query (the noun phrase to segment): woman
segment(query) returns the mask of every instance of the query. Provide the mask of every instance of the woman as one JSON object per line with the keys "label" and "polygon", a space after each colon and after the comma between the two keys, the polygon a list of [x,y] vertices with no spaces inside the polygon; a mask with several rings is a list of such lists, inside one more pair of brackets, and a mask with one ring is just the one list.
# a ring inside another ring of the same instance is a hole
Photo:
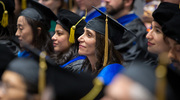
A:
{"label": "woman", "polygon": [[32,0],[31,1],[30,3],[33,5],[33,8],[28,8],[22,11],[19,17],[18,16],[17,27],[17,31],[15,35],[17,36],[20,42],[20,45],[22,48],[21,52],[18,53],[18,56],[21,57],[25,57],[29,56],[29,54],[28,52],[24,50],[22,42],[24,42],[31,45],[36,48],[42,51],[46,51],[49,55],[50,54],[53,52],[53,48],[52,43],[50,37],[50,35],[48,31],[50,27],[50,20],[56,20],[56,17],[50,9]]}
{"label": "woman", "polygon": [[[85,58],[85,56],[79,56],[78,53],[78,43],[77,38],[83,33],[83,29],[86,24],[86,22],[85,21],[81,19],[81,17],[70,11],[63,9],[59,11],[58,18],[55,30],[55,33],[52,38],[53,42],[54,49],[55,53],[52,57],[58,65],[62,68],[68,69],[69,71],[78,72],[80,71],[82,64]],[[70,43],[69,38],[70,40],[70,36],[74,34],[76,36],[72,38],[76,39],[75,40],[74,43]],[[72,29],[74,25],[76,29]],[[76,31],[73,34],[72,30]]]}
{"label": "woman", "polygon": [[168,52],[170,48],[168,44],[168,42],[165,35],[163,34],[162,27],[155,21],[153,21],[152,24],[152,30],[149,32],[148,33],[146,36],[146,37],[148,40],[148,48],[147,48],[149,52],[153,53],[154,54],[159,54],[163,52]]}
{"label": "woman", "polygon": [[0,92],[0,98],[3,100],[39,100],[38,89],[38,78],[39,64],[32,59],[26,58],[16,58],[18,59],[14,59],[9,65],[3,74],[2,78],[2,82]]}
{"label": "woman", "polygon": [[[118,45],[120,42],[122,38],[124,32],[124,28],[117,22],[108,17],[109,22],[108,20],[109,27],[108,27],[109,32],[109,36],[108,40],[105,39],[105,34],[107,31],[104,30],[108,28],[106,28],[105,27],[105,17],[106,15],[102,13],[102,15],[91,20],[87,23],[84,29],[85,32],[78,38],[79,44],[79,48],[78,52],[80,55],[84,55],[88,57],[87,58],[84,63],[83,68],[84,71],[89,70],[90,70],[95,74],[99,74],[98,77],[102,77],[105,84],[109,84],[114,75],[124,68],[121,64],[122,64],[123,59],[119,52],[114,48],[114,45]],[[108,43],[107,49],[106,47],[105,49],[106,45],[105,41],[109,42]],[[108,52],[104,51],[108,49]],[[107,56],[103,55],[106,54],[107,54]],[[106,58],[107,58],[107,60],[103,59]]]}
{"label": "woman", "polygon": [[158,55],[163,52],[168,52],[170,49],[169,44],[163,31],[162,32],[162,28],[166,22],[168,22],[177,11],[178,13],[179,8],[180,7],[176,4],[166,2],[162,2],[158,7],[153,13],[154,22],[153,20],[152,25],[152,29],[146,36],[146,37],[148,40],[148,51],[150,52]]}

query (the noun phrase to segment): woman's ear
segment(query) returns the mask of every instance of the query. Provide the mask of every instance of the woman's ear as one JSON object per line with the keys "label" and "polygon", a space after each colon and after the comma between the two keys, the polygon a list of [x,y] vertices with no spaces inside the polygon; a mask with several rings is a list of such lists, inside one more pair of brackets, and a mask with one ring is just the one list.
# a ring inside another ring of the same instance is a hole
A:
{"label": "woman's ear", "polygon": [[41,27],[37,27],[38,35],[38,37],[41,33]]}

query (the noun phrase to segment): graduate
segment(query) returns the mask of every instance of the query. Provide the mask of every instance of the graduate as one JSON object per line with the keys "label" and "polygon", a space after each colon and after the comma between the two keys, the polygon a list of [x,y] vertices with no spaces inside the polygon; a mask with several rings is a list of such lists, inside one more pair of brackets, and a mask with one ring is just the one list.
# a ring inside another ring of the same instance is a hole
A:
{"label": "graduate", "polygon": [[81,18],[81,17],[74,13],[70,11],[63,9],[61,9],[58,13],[57,18],[58,16],[58,20],[56,22],[55,34],[52,37],[53,45],[55,53],[52,56],[52,57],[59,66],[73,72],[79,72],[81,71],[82,63],[84,62],[85,56],[82,56],[78,54],[78,43],[77,38],[81,35],[83,34],[83,29],[86,24],[85,20],[84,22],[85,16]]}
{"label": "graduate", "polygon": [[17,36],[20,43],[21,49],[22,50],[18,53],[18,57],[28,57],[30,56],[28,52],[29,51],[24,50],[22,45],[21,42],[24,42],[31,45],[32,46],[39,49],[40,50],[45,51],[49,54],[51,54],[53,51],[53,47],[52,42],[50,38],[50,35],[48,31],[50,27],[50,21],[52,20],[56,20],[57,18],[52,11],[48,8],[37,2],[33,0],[30,0],[31,5],[34,5],[30,8],[27,8],[21,12],[19,18],[18,16],[17,25],[17,30],[15,35]]}
{"label": "graduate", "polygon": [[93,73],[96,74],[103,79],[104,84],[109,84],[114,75],[119,72],[119,71],[124,69],[125,68],[121,65],[123,61],[122,55],[113,47],[121,43],[122,37],[125,31],[129,31],[128,30],[116,21],[110,17],[99,10],[100,9],[95,8],[97,11],[101,13],[101,16],[95,18],[89,21],[86,25],[84,29],[84,33],[78,38],[79,44],[79,48],[78,52],[80,55],[84,55],[88,57],[87,58],[84,63],[83,67],[83,71],[85,71],[89,70]]}

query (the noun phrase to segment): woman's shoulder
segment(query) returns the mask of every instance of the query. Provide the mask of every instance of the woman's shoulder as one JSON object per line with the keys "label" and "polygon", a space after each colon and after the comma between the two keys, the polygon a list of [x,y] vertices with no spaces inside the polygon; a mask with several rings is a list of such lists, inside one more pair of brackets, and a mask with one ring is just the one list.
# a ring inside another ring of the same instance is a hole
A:
{"label": "woman's shoulder", "polygon": [[104,84],[107,85],[111,82],[115,75],[121,72],[124,68],[121,64],[115,63],[114,64],[110,64],[103,68],[100,73],[99,73],[97,77],[101,78],[102,79],[103,79]]}

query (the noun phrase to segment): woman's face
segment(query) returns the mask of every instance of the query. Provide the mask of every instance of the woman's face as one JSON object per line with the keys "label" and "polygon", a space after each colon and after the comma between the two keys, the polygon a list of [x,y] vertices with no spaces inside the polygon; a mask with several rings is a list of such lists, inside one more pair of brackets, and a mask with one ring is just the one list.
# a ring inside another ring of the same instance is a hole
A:
{"label": "woman's face", "polygon": [[14,72],[10,71],[5,71],[2,77],[2,80],[3,84],[1,85],[0,92],[2,100],[25,100],[26,98],[26,90],[27,90],[24,80],[23,82],[23,78],[18,74]]}
{"label": "woman's face", "polygon": [[96,39],[96,32],[92,30],[85,27],[84,29],[84,33],[78,38],[78,40],[80,43],[79,44],[79,48],[78,53],[81,55],[90,56],[94,56],[95,55],[95,51]]}
{"label": "woman's face", "polygon": [[55,33],[52,38],[53,42],[54,50],[56,52],[63,52],[67,50],[67,48],[68,50],[71,45],[69,41],[69,34],[61,25],[57,24],[56,23]]}
{"label": "woman's face", "polygon": [[146,36],[146,37],[148,40],[148,51],[155,54],[159,54],[163,52],[168,52],[170,48],[168,44],[165,42],[163,33],[161,27],[157,22],[153,21],[152,24],[152,29]]}
{"label": "woman's face", "polygon": [[[24,43],[32,44],[33,38],[33,32],[31,27],[28,23],[24,16],[20,16],[18,19],[17,24],[17,30],[15,35],[17,36],[20,42],[26,42]],[[20,44],[20,46],[22,46],[21,43]]]}

